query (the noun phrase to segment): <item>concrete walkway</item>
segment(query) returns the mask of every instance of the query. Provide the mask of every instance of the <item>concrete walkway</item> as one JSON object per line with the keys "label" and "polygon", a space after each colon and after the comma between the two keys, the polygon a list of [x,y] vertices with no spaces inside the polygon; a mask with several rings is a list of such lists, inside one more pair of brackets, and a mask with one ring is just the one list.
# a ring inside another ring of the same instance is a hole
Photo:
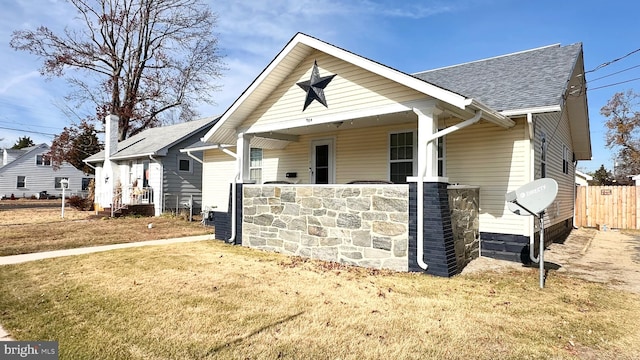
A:
{"label": "concrete walkway", "polygon": [[208,234],[206,235],[202,235],[179,238],[156,240],[128,243],[78,248],[62,250],[24,254],[0,257],[0,265],[9,265],[44,259],[60,257],[78,255],[127,248],[157,245],[163,245],[175,243],[193,242],[195,241],[210,240],[214,238],[214,234]]}
{"label": "concrete walkway", "polygon": [[[161,245],[209,240],[214,239],[214,234],[201,235],[179,238],[164,239],[129,243],[118,244],[89,247],[34,253],[0,257],[0,265],[5,265],[16,264],[44,259],[62,257],[100,252],[118,249],[157,245]],[[12,341],[14,340],[0,325],[0,341]]]}

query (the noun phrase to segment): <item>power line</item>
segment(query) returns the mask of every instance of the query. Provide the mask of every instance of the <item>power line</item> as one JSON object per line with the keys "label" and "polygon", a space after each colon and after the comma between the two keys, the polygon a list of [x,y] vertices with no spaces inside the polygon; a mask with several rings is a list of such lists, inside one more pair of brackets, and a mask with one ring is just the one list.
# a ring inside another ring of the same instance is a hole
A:
{"label": "power line", "polygon": [[56,136],[56,134],[47,133],[34,131],[27,130],[21,129],[12,128],[4,127],[0,126],[0,129],[3,129],[17,131],[36,134],[50,136]]}
{"label": "power line", "polygon": [[637,49],[621,57],[608,61],[597,66],[591,70],[585,72],[585,74],[588,73],[594,72],[598,70],[614,63],[640,51],[640,48]]}
{"label": "power line", "polygon": [[[39,125],[37,125],[37,127],[40,128],[45,128],[57,130],[61,130],[61,128],[59,127],[54,127]],[[15,121],[4,121],[0,120],[0,123],[9,124],[11,125],[15,124]],[[29,126],[36,126],[36,125],[26,125]]]}
{"label": "power line", "polygon": [[589,88],[590,91],[600,89],[609,87],[626,83],[634,81],[640,80],[640,77],[632,79],[631,79],[624,81],[619,82],[605,85],[592,88]]}
{"label": "power line", "polygon": [[637,65],[627,68],[624,69],[610,74],[599,77],[588,81],[589,83],[605,78],[621,73],[632,69],[640,67],[640,63],[639,65]]}

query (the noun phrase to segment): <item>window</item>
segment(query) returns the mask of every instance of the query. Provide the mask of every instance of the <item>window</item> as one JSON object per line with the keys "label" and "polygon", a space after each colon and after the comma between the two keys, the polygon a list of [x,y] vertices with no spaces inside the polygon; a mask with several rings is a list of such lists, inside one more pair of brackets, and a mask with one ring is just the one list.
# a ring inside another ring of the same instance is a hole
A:
{"label": "window", "polygon": [[[62,189],[62,187],[61,180],[66,179],[68,182],[68,177],[55,177],[55,189]],[[67,186],[68,189],[69,185],[69,183]]]}
{"label": "window", "polygon": [[186,172],[191,172],[192,163],[191,159],[179,159],[178,162],[179,162],[178,167],[179,171]]}
{"label": "window", "polygon": [[250,151],[250,165],[249,163],[250,180],[252,180],[259,184],[262,182],[262,170],[263,150],[260,148],[251,148]]}
{"label": "window", "polygon": [[81,190],[86,191],[89,189],[89,185],[91,180],[90,178],[82,178],[82,182],[81,186],[82,186]]}
{"label": "window", "polygon": [[390,134],[390,180],[394,183],[407,183],[406,177],[410,176],[414,176],[415,163],[414,148],[414,132],[404,132],[402,133],[394,133]]}
{"label": "window", "polygon": [[[446,171],[445,162],[445,137],[441,137],[436,140],[437,142],[437,162],[438,168],[437,173],[439,177],[445,176],[445,169]],[[443,129],[438,129],[441,130]]]}
{"label": "window", "polygon": [[546,149],[547,151],[546,135],[545,133],[541,133],[540,138],[540,177],[545,179],[546,175]]}
{"label": "window", "polygon": [[44,155],[36,155],[36,165],[43,166],[51,166],[51,162],[50,158]]}
{"label": "window", "polygon": [[564,144],[563,146],[563,166],[562,170],[564,174],[568,174],[569,172],[569,159],[570,155],[569,150]]}
{"label": "window", "polygon": [[[417,158],[415,154],[415,145],[416,141],[414,132],[405,132],[403,133],[394,133],[390,134],[390,180],[394,183],[406,183],[406,177],[411,176],[416,176],[417,168]],[[437,172],[438,176],[445,176],[445,138],[442,137],[437,140],[437,164],[438,168]]]}
{"label": "window", "polygon": [[17,176],[17,183],[16,187],[19,188],[25,188],[26,186],[26,176]]}

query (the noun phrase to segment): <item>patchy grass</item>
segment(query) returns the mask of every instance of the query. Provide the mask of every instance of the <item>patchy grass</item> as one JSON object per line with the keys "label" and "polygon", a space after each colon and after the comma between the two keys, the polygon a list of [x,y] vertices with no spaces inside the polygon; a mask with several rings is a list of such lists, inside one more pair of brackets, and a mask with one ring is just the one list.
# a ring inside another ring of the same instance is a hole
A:
{"label": "patchy grass", "polygon": [[[211,228],[204,228],[197,222],[188,222],[179,218],[167,216],[148,218],[125,217],[121,218],[96,218],[92,212],[80,211],[73,209],[65,209],[65,219],[60,218],[60,208],[29,208],[27,209],[3,209],[0,213],[0,256],[91,246],[170,238],[204,234],[213,232]],[[148,228],[148,223],[153,223],[153,228]]]}
{"label": "patchy grass", "polygon": [[600,285],[552,273],[543,291],[538,288],[537,270],[531,269],[458,276],[450,279],[348,267],[336,264],[288,257],[210,241],[129,249],[0,267],[0,322],[16,340],[59,340],[61,358],[140,359],[272,358],[365,359],[393,358],[492,359],[636,359],[640,349],[640,297],[628,293],[610,290]]}

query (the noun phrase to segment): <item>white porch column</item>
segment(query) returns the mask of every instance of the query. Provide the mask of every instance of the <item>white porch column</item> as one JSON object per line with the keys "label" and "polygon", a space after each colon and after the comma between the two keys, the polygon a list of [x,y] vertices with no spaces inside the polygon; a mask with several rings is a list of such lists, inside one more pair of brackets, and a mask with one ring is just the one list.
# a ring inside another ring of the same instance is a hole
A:
{"label": "white porch column", "polygon": [[237,155],[237,167],[239,176],[237,181],[243,183],[250,180],[250,173],[249,169],[250,161],[250,142],[251,136],[244,133],[238,133],[236,153]]}
{"label": "white porch column", "polygon": [[427,142],[438,129],[438,120],[437,116],[440,111],[434,107],[423,109],[412,109],[418,116],[418,143],[417,147],[418,153],[418,177],[422,177],[433,178],[438,176],[437,156],[437,141]]}

